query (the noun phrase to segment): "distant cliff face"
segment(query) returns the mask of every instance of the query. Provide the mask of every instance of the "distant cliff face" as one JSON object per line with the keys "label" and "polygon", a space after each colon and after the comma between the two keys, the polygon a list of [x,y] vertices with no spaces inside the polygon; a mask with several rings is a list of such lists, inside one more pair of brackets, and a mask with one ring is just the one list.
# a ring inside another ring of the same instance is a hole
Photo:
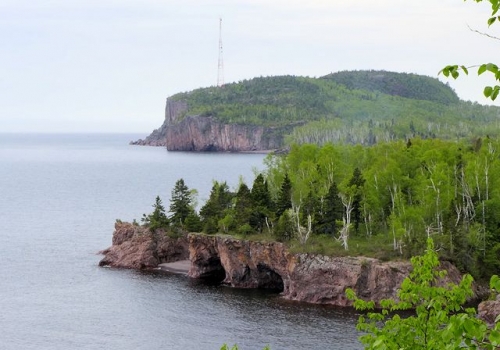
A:
{"label": "distant cliff face", "polygon": [[[209,116],[184,116],[188,109],[186,102],[167,99],[164,124],[159,128],[153,131],[146,139],[130,143],[137,145],[166,146],[169,151],[193,151],[200,152],[209,151],[232,152],[268,151],[283,148],[283,135],[286,130],[252,125],[230,124],[224,124]],[[295,126],[290,126],[286,128],[291,130]]]}
{"label": "distant cliff face", "polygon": [[173,151],[223,151],[235,152],[258,151],[264,151],[277,149],[281,147],[283,143],[283,137],[274,137],[271,129],[258,126],[246,125],[224,124],[217,122],[213,117],[187,116],[181,122],[172,124],[166,128],[166,145],[168,150]]}

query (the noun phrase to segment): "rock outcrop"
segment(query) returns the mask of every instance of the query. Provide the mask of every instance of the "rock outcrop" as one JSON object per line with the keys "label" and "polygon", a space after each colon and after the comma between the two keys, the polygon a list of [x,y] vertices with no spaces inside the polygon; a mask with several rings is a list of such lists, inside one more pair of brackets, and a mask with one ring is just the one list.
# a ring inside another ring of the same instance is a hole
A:
{"label": "rock outcrop", "polygon": [[478,317],[484,321],[491,326],[495,324],[496,318],[500,316],[500,295],[497,295],[496,300],[489,300],[481,302],[478,306]]}
{"label": "rock outcrop", "polygon": [[112,240],[112,246],[100,253],[106,255],[99,263],[100,266],[107,266],[138,269],[155,268],[162,263],[184,260],[188,258],[189,254],[187,237],[171,238],[159,231],[153,233],[144,227],[128,223],[116,222]]}
{"label": "rock outcrop", "polygon": [[[256,242],[233,239],[234,238],[190,234],[188,238],[191,267],[188,275],[193,278],[215,278],[230,286],[240,288],[265,288],[281,291],[283,298],[304,302],[348,306],[352,303],[344,296],[347,288],[353,289],[361,298],[378,302],[383,299],[396,297],[398,288],[411,269],[410,262],[381,262],[376,259],[361,257],[330,257],[313,254],[291,254],[282,243],[274,242]],[[448,280],[458,283],[461,277],[459,271],[451,264],[444,262],[442,267],[448,271]]]}
{"label": "rock outcrop", "polygon": [[[291,254],[284,244],[277,242],[258,242],[236,239],[229,237],[192,234],[176,239],[170,238],[161,232],[151,233],[147,228],[127,223],[116,223],[112,246],[102,252],[105,256],[98,265],[139,269],[156,268],[159,264],[189,259],[191,263],[188,274],[191,278],[208,280],[238,288],[261,288],[279,292],[286,299],[304,302],[345,306],[352,305],[345,295],[346,288],[352,288],[361,299],[378,301],[389,298],[395,298],[403,280],[411,271],[411,263],[398,261],[386,262],[364,257],[331,257],[314,254]],[[445,282],[459,283],[461,277],[460,272],[448,262],[442,262],[442,268],[448,271]],[[488,304],[482,312],[490,323],[498,313]]]}
{"label": "rock outcrop", "polygon": [[206,151],[229,152],[250,152],[254,151],[261,152],[279,149],[284,146],[283,135],[290,132],[293,128],[301,123],[280,128],[275,128],[252,125],[230,124],[221,123],[211,116],[187,115],[188,107],[185,101],[174,101],[168,98],[166,103],[165,120],[162,126],[153,131],[146,139],[130,142],[136,145],[166,146],[168,151],[191,151],[202,152]]}

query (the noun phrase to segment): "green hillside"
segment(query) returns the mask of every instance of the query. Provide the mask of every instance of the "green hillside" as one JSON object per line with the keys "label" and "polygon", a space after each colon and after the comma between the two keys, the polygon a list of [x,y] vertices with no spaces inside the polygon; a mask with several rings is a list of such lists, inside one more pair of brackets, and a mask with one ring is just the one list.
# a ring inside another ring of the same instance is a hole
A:
{"label": "green hillside", "polygon": [[455,92],[448,86],[442,83],[437,79],[426,76],[413,74],[371,70],[369,71],[344,71],[327,75],[322,79],[328,79],[345,86],[351,90],[360,90],[377,91],[385,94],[419,100],[423,100],[446,104],[459,103],[459,99]]}
{"label": "green hillside", "polygon": [[199,89],[171,96],[172,100],[186,100],[189,106],[188,115],[212,116],[224,123],[249,124],[275,127],[301,122],[302,126],[295,128],[292,134],[287,136],[288,143],[313,143],[340,142],[370,144],[382,141],[415,137],[453,139],[487,135],[498,136],[500,128],[500,108],[461,101],[450,87],[434,78],[413,74],[378,71],[353,71],[335,73],[319,78],[298,77],[292,76],[262,77],[225,85],[221,88],[213,87]]}

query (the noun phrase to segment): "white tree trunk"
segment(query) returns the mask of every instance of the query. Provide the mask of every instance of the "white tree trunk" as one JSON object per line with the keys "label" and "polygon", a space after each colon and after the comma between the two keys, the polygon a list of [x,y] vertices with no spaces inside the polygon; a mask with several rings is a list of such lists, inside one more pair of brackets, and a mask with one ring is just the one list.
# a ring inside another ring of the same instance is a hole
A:
{"label": "white tree trunk", "polygon": [[351,215],[353,208],[353,196],[351,196],[340,194],[341,200],[344,206],[343,225],[339,233],[340,233],[339,239],[342,241],[342,246],[348,251],[348,242],[349,234],[351,223]]}

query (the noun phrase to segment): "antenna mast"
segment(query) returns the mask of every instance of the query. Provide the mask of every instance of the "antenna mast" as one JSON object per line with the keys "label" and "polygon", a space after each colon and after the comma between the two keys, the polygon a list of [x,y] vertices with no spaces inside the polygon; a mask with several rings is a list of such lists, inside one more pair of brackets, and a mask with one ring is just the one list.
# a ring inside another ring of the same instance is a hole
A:
{"label": "antenna mast", "polygon": [[217,87],[222,87],[224,84],[224,73],[223,56],[222,35],[222,18],[220,18],[219,27],[219,49],[218,66]]}

